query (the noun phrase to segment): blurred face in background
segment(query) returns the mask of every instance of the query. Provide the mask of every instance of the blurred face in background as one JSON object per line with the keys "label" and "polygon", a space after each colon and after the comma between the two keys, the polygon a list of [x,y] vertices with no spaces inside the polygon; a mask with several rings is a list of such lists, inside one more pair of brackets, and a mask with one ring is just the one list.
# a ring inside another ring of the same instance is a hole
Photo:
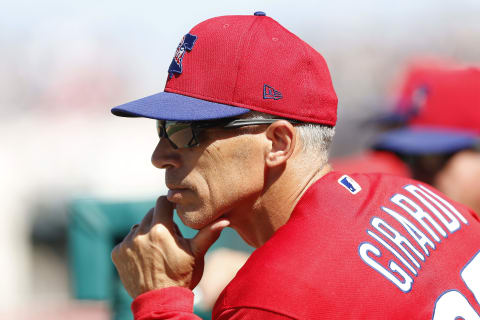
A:
{"label": "blurred face in background", "polygon": [[452,157],[453,157],[454,153],[450,153],[448,154],[432,154],[412,155],[400,154],[399,157],[407,164],[410,169],[411,177],[415,179],[436,186],[436,178],[439,173],[444,169],[449,162]]}
{"label": "blurred face in background", "polygon": [[470,151],[467,150],[459,152],[452,156],[446,164],[436,175],[434,181],[434,186],[451,198],[472,208],[476,213],[480,213],[480,152]]}

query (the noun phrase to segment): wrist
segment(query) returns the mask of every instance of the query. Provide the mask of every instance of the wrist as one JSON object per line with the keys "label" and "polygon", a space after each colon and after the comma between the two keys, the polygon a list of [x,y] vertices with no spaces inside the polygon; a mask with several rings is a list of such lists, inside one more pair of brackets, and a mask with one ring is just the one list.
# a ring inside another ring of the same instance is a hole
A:
{"label": "wrist", "polygon": [[162,289],[152,290],[141,294],[136,297],[132,303],[131,307],[132,311],[136,318],[148,313],[155,312],[165,312],[172,311],[193,313],[194,294],[191,290],[183,287],[168,287]]}

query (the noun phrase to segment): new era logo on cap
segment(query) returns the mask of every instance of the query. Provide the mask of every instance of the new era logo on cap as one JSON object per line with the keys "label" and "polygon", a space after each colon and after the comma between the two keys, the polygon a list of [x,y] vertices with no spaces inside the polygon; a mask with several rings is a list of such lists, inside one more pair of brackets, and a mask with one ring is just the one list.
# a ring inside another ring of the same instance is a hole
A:
{"label": "new era logo on cap", "polygon": [[356,194],[361,191],[361,187],[360,186],[357,182],[347,175],[343,175],[338,181],[340,185],[341,185],[344,187],[353,194]]}
{"label": "new era logo on cap", "polygon": [[264,84],[263,95],[263,99],[271,99],[278,100],[283,98],[282,93],[276,90],[272,87],[266,84]]}

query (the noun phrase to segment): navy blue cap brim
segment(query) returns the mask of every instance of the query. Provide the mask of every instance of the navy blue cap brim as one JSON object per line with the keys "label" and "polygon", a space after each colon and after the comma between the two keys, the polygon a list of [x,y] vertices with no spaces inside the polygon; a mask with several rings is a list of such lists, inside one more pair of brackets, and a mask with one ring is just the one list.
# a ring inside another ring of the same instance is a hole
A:
{"label": "navy blue cap brim", "polygon": [[467,131],[422,127],[411,127],[388,131],[378,136],[373,146],[374,149],[381,150],[386,150],[404,154],[418,155],[427,154],[436,154],[453,153],[461,150],[473,148],[477,146],[479,139],[478,135],[472,132]]}
{"label": "navy blue cap brim", "polygon": [[161,120],[186,121],[194,121],[209,120],[233,117],[247,113],[251,109],[242,108],[208,101],[178,94],[166,92],[162,92],[115,107],[110,111],[115,115],[125,117],[142,117]]}

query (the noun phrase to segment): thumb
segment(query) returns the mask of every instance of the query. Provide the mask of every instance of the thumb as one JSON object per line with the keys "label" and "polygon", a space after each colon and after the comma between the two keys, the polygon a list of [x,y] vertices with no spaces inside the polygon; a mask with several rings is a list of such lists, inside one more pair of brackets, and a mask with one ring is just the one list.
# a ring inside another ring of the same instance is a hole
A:
{"label": "thumb", "polygon": [[227,220],[219,220],[205,227],[198,232],[195,237],[191,239],[191,248],[193,255],[197,258],[203,257],[207,251],[219,237],[223,229],[231,223]]}

